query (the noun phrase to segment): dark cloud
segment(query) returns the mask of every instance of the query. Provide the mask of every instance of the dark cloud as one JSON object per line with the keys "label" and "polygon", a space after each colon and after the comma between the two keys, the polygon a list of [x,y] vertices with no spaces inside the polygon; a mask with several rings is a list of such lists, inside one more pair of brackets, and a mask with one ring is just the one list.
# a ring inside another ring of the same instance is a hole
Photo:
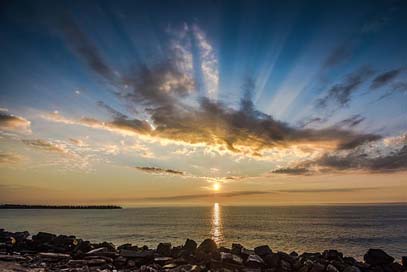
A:
{"label": "dark cloud", "polygon": [[397,141],[388,143],[383,142],[384,140],[366,144],[355,149],[344,152],[334,152],[328,153],[313,161],[307,161],[292,167],[278,169],[272,172],[278,174],[305,175],[335,171],[358,170],[365,170],[370,172],[377,173],[400,171],[407,171],[407,136],[401,136]]}
{"label": "dark cloud", "polygon": [[338,45],[328,56],[322,66],[324,70],[338,65],[349,59],[352,55],[354,47],[355,46],[353,41],[351,40],[347,40],[341,44]]}
{"label": "dark cloud", "polygon": [[306,118],[302,120],[298,123],[298,125],[300,128],[304,128],[314,124],[318,124],[322,123],[326,121],[326,119],[319,117],[312,117],[310,118]]}
{"label": "dark cloud", "polygon": [[22,156],[14,153],[0,152],[0,164],[15,164],[21,162],[23,158]]}
{"label": "dark cloud", "polygon": [[112,82],[117,81],[117,77],[114,72],[104,60],[101,54],[98,49],[88,37],[80,28],[71,18],[66,16],[61,21],[60,25],[68,43],[73,50],[75,52],[79,55],[90,68],[98,74]]}
{"label": "dark cloud", "polygon": [[347,127],[352,128],[358,125],[364,121],[365,119],[366,118],[360,115],[361,114],[356,114],[339,122],[335,124],[335,126],[340,127]]}
{"label": "dark cloud", "polygon": [[59,146],[44,140],[40,139],[32,139],[34,140],[28,139],[24,139],[26,140],[22,140],[23,143],[30,147],[46,151],[60,153],[66,153],[66,152],[63,148]]}
{"label": "dark cloud", "polygon": [[138,167],[134,167],[139,170],[147,173],[158,174],[162,174],[179,175],[185,175],[185,172],[180,171],[171,169],[167,169],[155,167],[142,167],[136,166]]}
{"label": "dark cloud", "polygon": [[286,168],[280,168],[276,170],[273,171],[273,173],[280,174],[299,175],[305,175],[309,173],[309,169],[308,168],[300,167],[290,167]]}
{"label": "dark cloud", "polygon": [[128,116],[116,110],[102,101],[98,101],[97,104],[100,107],[105,110],[110,114],[116,119],[127,119],[128,117]]}
{"label": "dark cloud", "polygon": [[369,190],[374,190],[378,188],[372,187],[355,187],[353,188],[326,188],[316,189],[318,188],[312,189],[294,189],[280,190],[277,192],[294,193],[328,193],[333,192],[331,193],[350,192],[357,192]]}
{"label": "dark cloud", "polygon": [[380,88],[386,85],[394,80],[404,69],[405,68],[398,68],[380,74],[375,77],[372,81],[371,86],[370,84],[370,89],[375,89]]}
{"label": "dark cloud", "polygon": [[341,82],[334,85],[328,89],[325,96],[317,100],[316,107],[321,109],[325,109],[329,107],[334,107],[335,109],[339,109],[344,107],[348,105],[354,92],[356,92],[360,86],[364,83],[374,74],[373,70],[368,67],[362,67],[354,72],[347,75]]}
{"label": "dark cloud", "polygon": [[11,131],[15,132],[28,133],[30,132],[30,121],[26,120],[25,118],[13,115],[5,111],[0,111],[0,130]]}

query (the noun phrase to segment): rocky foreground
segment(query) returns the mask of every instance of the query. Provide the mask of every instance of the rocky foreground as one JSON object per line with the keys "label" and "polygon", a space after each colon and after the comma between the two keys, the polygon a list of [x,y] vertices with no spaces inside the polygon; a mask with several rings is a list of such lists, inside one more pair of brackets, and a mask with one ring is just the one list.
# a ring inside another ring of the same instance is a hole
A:
{"label": "rocky foreground", "polygon": [[187,239],[183,246],[173,246],[169,243],[160,243],[155,249],[151,249],[146,246],[140,247],[129,244],[124,244],[117,247],[109,242],[93,243],[75,237],[41,232],[32,236],[27,232],[8,232],[0,229],[0,271],[5,272],[19,271],[21,272],[28,271],[32,272],[49,271],[89,272],[94,271],[129,271],[152,272],[162,271],[181,272],[217,271],[278,272],[407,272],[407,257],[402,257],[402,264],[395,262],[395,259],[380,249],[369,249],[364,256],[364,262],[360,262],[352,257],[345,256],[336,250],[326,250],[322,253],[304,253],[300,255],[295,252],[289,254],[282,252],[275,252],[267,245],[258,246],[253,250],[247,249],[239,244],[232,244],[232,248],[218,247],[212,239],[205,239],[199,246],[195,241]]}

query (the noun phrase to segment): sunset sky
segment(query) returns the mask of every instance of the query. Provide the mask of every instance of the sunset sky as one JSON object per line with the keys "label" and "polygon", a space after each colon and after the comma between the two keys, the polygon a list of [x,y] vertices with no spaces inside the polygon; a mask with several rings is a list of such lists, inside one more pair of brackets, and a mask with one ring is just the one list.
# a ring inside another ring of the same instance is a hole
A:
{"label": "sunset sky", "polygon": [[67,204],[118,204],[126,206],[173,205],[206,205],[216,202],[227,205],[248,205],[401,202],[407,202],[407,30],[407,3],[403,1],[207,1],[1,1],[0,11],[0,203]]}

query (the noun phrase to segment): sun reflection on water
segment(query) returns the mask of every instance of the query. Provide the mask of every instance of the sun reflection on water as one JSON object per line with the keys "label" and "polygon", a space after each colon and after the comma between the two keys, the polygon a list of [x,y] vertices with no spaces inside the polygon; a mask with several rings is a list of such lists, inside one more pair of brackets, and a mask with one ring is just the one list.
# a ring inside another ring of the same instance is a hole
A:
{"label": "sun reflection on water", "polygon": [[223,229],[221,217],[221,209],[219,203],[214,203],[213,207],[212,218],[211,235],[213,240],[218,244],[222,243],[224,238],[223,235]]}

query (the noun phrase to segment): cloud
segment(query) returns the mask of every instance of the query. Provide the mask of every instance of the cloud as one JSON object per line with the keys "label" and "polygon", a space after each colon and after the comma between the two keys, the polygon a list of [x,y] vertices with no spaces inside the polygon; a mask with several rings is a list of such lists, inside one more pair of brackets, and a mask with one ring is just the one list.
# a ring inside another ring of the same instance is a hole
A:
{"label": "cloud", "polygon": [[23,156],[19,155],[14,153],[0,152],[0,164],[15,164],[20,162],[23,160]]}
{"label": "cloud", "polygon": [[[379,138],[379,136],[370,134],[361,134],[339,128],[313,129],[295,128],[286,123],[276,120],[271,116],[256,110],[250,97],[256,84],[246,84],[245,96],[241,99],[240,108],[231,108],[209,97],[198,97],[195,91],[195,81],[190,70],[191,65],[189,56],[188,33],[196,36],[201,48],[202,70],[216,82],[217,78],[208,75],[216,72],[216,63],[213,48],[197,25],[190,30],[186,24],[178,33],[168,49],[168,55],[151,66],[141,65],[132,70],[117,76],[98,52],[93,44],[74,23],[70,21],[71,25],[64,28],[72,47],[85,61],[91,69],[114,85],[116,89],[114,93],[127,108],[133,110],[136,116],[130,117],[126,114],[121,113],[102,102],[98,104],[112,114],[112,120],[102,121],[87,116],[78,120],[71,120],[56,114],[45,116],[48,120],[70,124],[81,125],[127,135],[145,136],[159,141],[166,140],[186,144],[199,144],[226,151],[260,157],[263,150],[278,147],[289,147],[293,145],[324,143],[332,148],[351,148],[365,142]],[[352,92],[360,85],[370,72],[366,69],[346,78],[345,82],[332,88],[321,104],[326,104],[330,101],[346,105]]]}
{"label": "cloud", "polygon": [[32,132],[30,128],[31,122],[24,118],[7,113],[9,112],[4,111],[0,111],[0,130],[5,131],[10,131],[18,133],[28,134]]}
{"label": "cloud", "polygon": [[107,65],[103,59],[101,54],[96,46],[92,42],[88,37],[80,28],[70,17],[64,17],[61,23],[61,28],[64,34],[69,45],[73,51],[78,53],[78,54],[91,69],[105,78],[113,82],[117,80],[117,78],[113,70]]}
{"label": "cloud", "polygon": [[231,192],[215,193],[217,194],[211,193],[196,194],[184,195],[164,196],[160,197],[149,197],[136,199],[132,199],[133,201],[135,200],[150,201],[171,201],[190,200],[206,198],[214,198],[212,197],[227,198],[238,197],[242,196],[259,195],[271,194],[274,192],[260,191],[234,191],[236,192]]}
{"label": "cloud", "polygon": [[49,142],[45,140],[39,139],[25,139],[21,141],[28,146],[33,148],[50,152],[61,153],[67,153],[67,152],[64,148],[53,143]]}
{"label": "cloud", "polygon": [[323,155],[317,159],[300,163],[291,167],[281,168],[271,172],[277,174],[300,175],[306,175],[341,171],[358,170],[367,171],[373,173],[382,173],[400,171],[407,171],[407,135],[403,135],[398,137],[390,137],[363,144],[354,149],[330,152]]}
{"label": "cloud", "polygon": [[336,127],[347,127],[352,128],[358,125],[363,122],[366,118],[360,115],[361,114],[355,114],[357,115],[352,115],[352,116],[341,121],[335,124]]}
{"label": "cloud", "polygon": [[375,89],[380,88],[386,85],[394,80],[397,76],[401,74],[402,71],[404,71],[404,68],[399,68],[391,70],[380,74],[375,77],[372,81],[371,86],[370,84],[370,89]]}
{"label": "cloud", "polygon": [[335,84],[329,88],[324,96],[316,101],[316,107],[320,109],[325,109],[329,108],[334,107],[333,111],[348,106],[351,100],[353,93],[357,91],[359,87],[369,79],[374,73],[369,67],[363,67],[349,74],[339,83]]}
{"label": "cloud", "polygon": [[208,97],[212,99],[216,99],[217,95],[219,80],[218,61],[213,48],[211,44],[208,40],[204,32],[196,25],[192,26],[194,36],[196,40],[197,45],[200,50],[200,54],[201,70],[205,81]]}
{"label": "cloud", "polygon": [[294,189],[280,190],[277,192],[292,193],[328,193],[333,192],[331,193],[350,192],[357,192],[369,190],[373,190],[378,189],[375,187],[354,187],[350,188],[323,188],[317,189],[319,188],[307,189]]}
{"label": "cloud", "polygon": [[148,173],[156,174],[173,175],[185,175],[185,172],[180,171],[171,169],[167,169],[155,167],[144,167],[136,166],[135,168],[141,171]]}

